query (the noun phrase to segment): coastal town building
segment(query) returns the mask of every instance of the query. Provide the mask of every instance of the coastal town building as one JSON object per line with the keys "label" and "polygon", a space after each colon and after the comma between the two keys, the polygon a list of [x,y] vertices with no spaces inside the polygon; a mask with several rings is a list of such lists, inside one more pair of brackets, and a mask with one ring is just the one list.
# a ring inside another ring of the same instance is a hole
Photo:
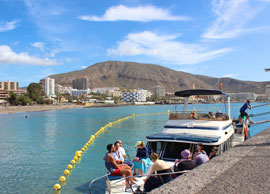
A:
{"label": "coastal town building", "polygon": [[47,76],[44,80],[44,89],[45,93],[48,97],[52,97],[55,96],[55,79],[48,77]]}
{"label": "coastal town building", "polygon": [[245,93],[226,93],[230,96],[231,100],[237,100],[235,101],[244,100],[250,99],[248,100],[255,101],[256,99],[256,94],[254,93],[247,92]]}
{"label": "coastal town building", "polygon": [[154,96],[158,98],[165,97],[165,87],[163,86],[155,86],[154,89]]}
{"label": "coastal town building", "polygon": [[81,95],[86,94],[87,95],[91,93],[91,91],[89,88],[87,89],[82,90],[72,89],[71,94],[71,96],[78,97],[83,96]]}
{"label": "coastal town building", "polygon": [[14,81],[9,80],[7,81],[0,81],[0,103],[5,103],[7,98],[9,98],[9,94],[10,92],[14,92],[16,94],[20,96],[21,95],[25,94],[26,92],[26,90],[19,89],[19,84],[18,82],[14,82]]}
{"label": "coastal town building", "polygon": [[265,94],[268,100],[270,99],[270,85],[266,85],[265,88]]}
{"label": "coastal town building", "polygon": [[133,91],[125,92],[122,93],[122,101],[125,102],[146,102],[146,100],[147,90],[144,90],[140,89],[142,90],[137,90]]}
{"label": "coastal town building", "polygon": [[105,94],[109,91],[111,90],[118,91],[121,89],[118,87],[103,87],[101,88],[93,88],[92,91],[94,93]]}
{"label": "coastal town building", "polygon": [[106,92],[107,97],[108,96],[117,97],[121,97],[122,96],[122,92],[118,90],[110,90]]}
{"label": "coastal town building", "polygon": [[73,89],[83,90],[88,89],[88,78],[82,77],[84,78],[78,78],[72,81],[72,85]]}

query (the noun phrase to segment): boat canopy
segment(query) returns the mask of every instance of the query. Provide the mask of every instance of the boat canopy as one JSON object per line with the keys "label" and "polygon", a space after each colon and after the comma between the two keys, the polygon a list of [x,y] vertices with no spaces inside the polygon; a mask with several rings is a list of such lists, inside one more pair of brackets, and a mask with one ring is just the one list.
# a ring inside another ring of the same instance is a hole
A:
{"label": "boat canopy", "polygon": [[198,89],[194,89],[192,90],[186,90],[175,92],[175,96],[184,97],[189,97],[194,95],[198,96],[196,95],[223,95],[227,96],[228,95],[219,90],[214,90]]}
{"label": "boat canopy", "polygon": [[218,142],[218,140],[222,137],[218,136],[205,136],[190,134],[179,134],[158,133],[145,137],[149,140],[161,140],[182,141],[196,142],[209,143],[213,143]]}

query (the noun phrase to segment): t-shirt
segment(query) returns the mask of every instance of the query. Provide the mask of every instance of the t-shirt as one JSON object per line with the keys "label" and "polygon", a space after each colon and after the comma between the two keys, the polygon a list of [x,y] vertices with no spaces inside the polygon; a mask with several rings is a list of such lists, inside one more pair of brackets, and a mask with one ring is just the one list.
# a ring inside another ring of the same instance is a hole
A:
{"label": "t-shirt", "polygon": [[241,107],[240,112],[244,112],[248,107],[248,105],[250,104],[246,103]]}
{"label": "t-shirt", "polygon": [[163,170],[170,169],[170,165],[166,162],[162,160],[157,159],[153,165],[152,168],[153,171],[159,171]]}
{"label": "t-shirt", "polygon": [[144,148],[138,148],[137,151],[136,158],[137,156],[140,160],[143,159],[149,158],[149,156],[148,151],[146,147],[142,147]]}
{"label": "t-shirt", "polygon": [[118,149],[122,154],[123,156],[126,155],[125,149],[123,147],[119,147],[119,149]]}
{"label": "t-shirt", "polygon": [[119,151],[115,151],[113,152],[113,156],[115,160],[119,160],[124,161],[124,158],[121,152],[118,150]]}
{"label": "t-shirt", "polygon": [[198,154],[195,158],[196,165],[200,165],[208,161],[209,160],[208,156],[204,153],[203,154],[202,152]]}

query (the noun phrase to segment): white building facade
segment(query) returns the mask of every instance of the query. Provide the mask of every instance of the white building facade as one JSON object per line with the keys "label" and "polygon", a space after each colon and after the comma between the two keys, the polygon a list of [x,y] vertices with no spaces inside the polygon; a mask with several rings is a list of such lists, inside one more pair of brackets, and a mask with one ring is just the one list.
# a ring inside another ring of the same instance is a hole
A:
{"label": "white building facade", "polygon": [[55,96],[55,79],[49,78],[51,77],[46,77],[45,80],[44,89],[45,93],[48,97]]}
{"label": "white building facade", "polygon": [[129,92],[123,92],[122,95],[122,101],[125,102],[146,102],[147,90],[137,90],[139,91]]}

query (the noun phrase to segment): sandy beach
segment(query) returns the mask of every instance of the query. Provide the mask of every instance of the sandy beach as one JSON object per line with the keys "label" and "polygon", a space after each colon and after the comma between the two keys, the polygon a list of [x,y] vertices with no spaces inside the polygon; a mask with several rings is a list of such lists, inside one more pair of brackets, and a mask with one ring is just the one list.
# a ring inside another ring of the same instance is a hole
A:
{"label": "sandy beach", "polygon": [[66,109],[84,108],[86,106],[80,105],[34,105],[30,106],[0,106],[0,114],[6,114],[22,112],[26,112],[41,111],[57,110]]}

